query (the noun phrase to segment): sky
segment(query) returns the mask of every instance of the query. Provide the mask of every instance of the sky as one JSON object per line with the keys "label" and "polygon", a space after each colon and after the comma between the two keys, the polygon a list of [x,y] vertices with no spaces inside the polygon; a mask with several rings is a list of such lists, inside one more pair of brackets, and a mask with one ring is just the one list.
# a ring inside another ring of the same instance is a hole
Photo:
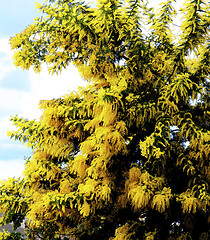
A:
{"label": "sky", "polygon": [[[0,180],[10,177],[19,177],[24,169],[25,157],[29,157],[31,154],[31,150],[19,142],[9,138],[7,135],[7,131],[14,129],[9,120],[12,115],[17,115],[29,119],[38,119],[41,113],[38,109],[38,104],[40,100],[49,99],[60,97],[66,94],[70,91],[76,90],[78,86],[85,86],[86,82],[82,80],[76,68],[72,64],[70,66],[58,76],[49,75],[47,69],[44,67],[42,72],[38,74],[31,69],[27,71],[22,70],[13,66],[12,60],[13,52],[10,48],[9,41],[10,37],[11,37],[25,29],[26,26],[32,23],[34,18],[39,14],[37,9],[35,9],[35,3],[36,1],[42,4],[45,0],[0,0]],[[155,6],[162,0],[152,0],[150,5]]]}

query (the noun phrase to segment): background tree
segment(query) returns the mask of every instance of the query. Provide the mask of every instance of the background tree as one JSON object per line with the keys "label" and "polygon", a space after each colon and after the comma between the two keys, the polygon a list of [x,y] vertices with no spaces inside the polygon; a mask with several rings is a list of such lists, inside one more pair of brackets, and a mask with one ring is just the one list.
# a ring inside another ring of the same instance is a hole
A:
{"label": "background tree", "polygon": [[[28,220],[28,239],[35,239],[39,234],[42,239],[58,239],[61,234],[68,239],[183,239],[208,239],[209,187],[209,110],[208,106],[209,96],[210,49],[209,30],[210,15],[208,2],[203,0],[193,0],[183,1],[184,5],[180,13],[183,17],[179,34],[174,33],[173,19],[177,16],[171,0],[164,2],[156,13],[143,1],[98,0],[95,7],[91,7],[83,2],[64,0],[49,0],[43,5],[37,5],[44,16],[38,19],[21,33],[11,39],[11,47],[16,50],[14,57],[15,65],[27,69],[33,66],[35,71],[40,71],[42,63],[47,63],[50,73],[59,73],[72,62],[79,70],[83,78],[89,81],[87,87],[59,98],[40,102],[40,108],[44,110],[41,119],[32,121],[16,117],[11,118],[18,130],[8,135],[23,142],[27,142],[27,146],[32,148],[33,156],[26,162],[23,180],[16,180],[10,185],[11,180],[2,183],[0,201],[2,209],[5,213],[3,220],[17,219],[17,225],[26,216]],[[147,24],[151,25],[148,32],[142,31]]]}

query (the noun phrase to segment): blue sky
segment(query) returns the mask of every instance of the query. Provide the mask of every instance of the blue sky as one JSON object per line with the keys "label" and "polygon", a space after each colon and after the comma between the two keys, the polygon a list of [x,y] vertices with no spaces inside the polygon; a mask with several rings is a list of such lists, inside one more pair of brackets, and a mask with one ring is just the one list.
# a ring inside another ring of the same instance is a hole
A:
{"label": "blue sky", "polygon": [[[16,115],[30,119],[39,118],[41,113],[39,112],[38,107],[39,100],[60,97],[72,90],[76,90],[78,86],[84,85],[86,84],[80,77],[77,71],[73,66],[69,66],[67,70],[63,71],[61,75],[57,76],[53,76],[49,75],[45,66],[40,74],[33,73],[33,70],[26,71],[13,67],[12,58],[13,53],[10,49],[9,40],[15,34],[21,32],[28,25],[32,23],[34,18],[39,14],[35,7],[36,0],[0,0],[0,180],[10,177],[20,177],[24,167],[24,156],[30,156],[31,151],[22,144],[7,137],[7,132],[15,128],[11,126],[9,119],[11,115]],[[163,0],[150,0],[150,6],[155,6]],[[37,0],[37,2],[42,3],[45,1],[43,0]]]}

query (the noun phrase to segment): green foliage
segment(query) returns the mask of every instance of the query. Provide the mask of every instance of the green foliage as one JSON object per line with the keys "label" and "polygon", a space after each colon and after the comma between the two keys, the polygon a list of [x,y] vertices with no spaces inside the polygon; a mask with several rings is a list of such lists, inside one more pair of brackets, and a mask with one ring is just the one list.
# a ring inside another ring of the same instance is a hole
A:
{"label": "green foliage", "polygon": [[[71,63],[75,65],[83,78],[89,82],[87,86],[60,98],[40,101],[40,108],[44,111],[40,120],[26,120],[16,116],[11,119],[18,130],[8,134],[13,138],[21,141],[32,148],[32,157],[26,162],[22,180],[9,179],[0,185],[0,207],[4,213],[2,224],[14,221],[17,228],[26,216],[28,239],[42,238],[48,240],[61,238],[86,240],[91,239],[129,240],[136,239],[208,239],[208,219],[210,198],[209,191],[209,138],[209,95],[210,51],[209,30],[210,14],[208,1],[198,0],[186,0],[180,13],[175,12],[173,0],[162,3],[158,11],[148,7],[146,1],[98,0],[94,8],[81,1],[57,0],[49,1],[37,6],[45,15],[10,40],[12,48],[16,50],[14,57],[14,64],[28,70],[31,66],[39,72],[43,63],[47,63],[50,73],[59,73]],[[183,16],[179,33],[175,32],[173,23],[178,13]],[[144,34],[143,29],[148,25],[149,30]]]}

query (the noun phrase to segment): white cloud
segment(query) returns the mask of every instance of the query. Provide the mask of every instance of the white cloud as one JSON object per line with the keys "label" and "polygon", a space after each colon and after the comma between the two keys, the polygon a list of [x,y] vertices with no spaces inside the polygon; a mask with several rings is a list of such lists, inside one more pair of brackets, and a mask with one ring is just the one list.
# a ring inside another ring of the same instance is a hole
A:
{"label": "white cloud", "polygon": [[[29,70],[30,82],[31,83],[30,88],[30,93],[32,94],[33,98],[33,104],[31,105],[35,106],[36,104],[36,109],[38,109],[38,104],[40,100],[48,100],[61,97],[71,91],[77,90],[78,85],[79,86],[84,86],[87,84],[80,76],[76,68],[71,64],[67,69],[64,69],[60,75],[51,75],[49,74],[46,66],[44,65],[42,70],[39,74],[34,72],[32,69]],[[27,107],[28,111],[28,115],[32,115],[32,112],[30,110],[30,106]],[[41,114],[37,110],[36,114]]]}
{"label": "white cloud", "polygon": [[21,176],[24,169],[25,161],[22,159],[3,160],[2,160],[0,158],[0,180],[3,180],[8,178],[9,177],[13,178],[14,177],[19,177]]}
{"label": "white cloud", "polygon": [[9,39],[7,38],[0,38],[0,52],[2,52],[6,54],[6,59],[8,59],[12,57],[12,53],[13,54],[9,44]]}
{"label": "white cloud", "polygon": [[9,39],[7,38],[0,38],[0,82],[9,72],[13,71],[17,71],[16,70],[15,66],[13,66],[12,61],[12,55],[13,53],[11,49],[10,50]]}
{"label": "white cloud", "polygon": [[0,88],[0,95],[2,99],[2,101],[0,101],[0,107],[1,111],[7,111],[11,112],[11,113],[15,111],[18,113],[19,112],[23,112],[25,108],[24,106],[26,101],[30,101],[31,95],[29,92],[24,92],[26,91],[12,89],[6,88]]}
{"label": "white cloud", "polygon": [[[30,89],[28,92],[24,91],[5,88],[0,88],[0,94],[2,101],[0,101],[0,110],[2,111],[6,110],[11,112],[11,114],[14,114],[13,109],[17,113],[29,118],[35,118],[40,116],[40,112],[38,109],[38,104],[40,100],[56,98],[60,97],[68,93],[69,91],[76,90],[78,86],[83,86],[87,83],[82,80],[76,68],[71,64],[68,68],[63,71],[61,75],[53,75],[53,76],[49,74],[46,66],[43,66],[43,70],[39,74],[35,73],[31,68],[29,71],[29,80]],[[10,48],[9,39],[5,38],[0,38],[0,80],[13,71],[18,71],[18,69],[13,66],[12,61],[12,56],[14,53]]]}
{"label": "white cloud", "polygon": [[10,120],[9,122],[9,116],[7,117],[6,115],[5,117],[1,117],[0,120],[0,142],[1,146],[8,138],[7,135],[7,131],[10,131],[14,129],[13,125],[12,127]]}
{"label": "white cloud", "polygon": [[76,68],[72,64],[67,67],[69,68],[62,70],[62,74],[56,75],[57,74],[51,75],[49,74],[46,65],[43,66],[43,69],[40,74],[35,73],[33,70],[29,70],[30,76],[30,80],[32,84],[31,86],[31,90],[40,98],[46,98],[48,99],[60,97],[72,90],[77,90],[77,87],[83,85],[83,87],[86,83],[80,76]]}

